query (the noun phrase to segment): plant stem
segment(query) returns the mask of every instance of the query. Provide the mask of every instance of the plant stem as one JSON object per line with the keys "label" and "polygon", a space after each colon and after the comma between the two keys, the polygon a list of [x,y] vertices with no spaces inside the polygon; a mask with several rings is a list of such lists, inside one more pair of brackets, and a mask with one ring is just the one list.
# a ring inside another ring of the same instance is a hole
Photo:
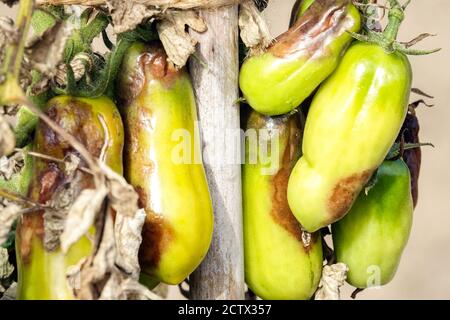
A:
{"label": "plant stem", "polygon": [[19,11],[16,23],[16,39],[7,46],[5,59],[0,80],[0,104],[5,105],[15,103],[12,101],[24,95],[23,91],[20,87],[19,82],[20,71],[24,53],[25,44],[29,31],[34,4],[34,0],[20,0]]}
{"label": "plant stem", "polygon": [[384,38],[388,45],[392,45],[395,41],[397,37],[400,26],[404,19],[404,11],[402,7],[397,0],[389,0],[390,6],[388,17],[389,21],[383,33]]}
{"label": "plant stem", "polygon": [[19,75],[24,52],[25,42],[27,37],[31,22],[31,18],[33,10],[34,2],[33,0],[21,0],[19,6],[19,10],[16,22],[16,24],[18,39],[9,45],[6,52],[6,56],[3,68],[3,73],[8,75],[9,74],[18,80]]}

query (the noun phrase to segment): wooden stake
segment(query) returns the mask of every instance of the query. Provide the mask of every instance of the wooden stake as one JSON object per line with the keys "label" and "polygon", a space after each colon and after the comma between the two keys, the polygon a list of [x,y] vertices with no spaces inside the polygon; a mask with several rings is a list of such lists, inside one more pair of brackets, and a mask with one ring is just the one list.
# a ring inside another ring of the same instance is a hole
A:
{"label": "wooden stake", "polygon": [[190,277],[191,299],[244,299],[245,295],[243,253],[240,145],[239,132],[240,125],[239,114],[239,107],[236,103],[238,96],[238,10],[237,5],[209,11],[202,11],[201,14],[208,26],[207,33],[195,35],[200,42],[195,57],[191,58],[190,67],[197,99],[197,105],[199,110],[200,128],[205,166],[215,213],[215,229],[211,247],[207,256],[202,264]]}

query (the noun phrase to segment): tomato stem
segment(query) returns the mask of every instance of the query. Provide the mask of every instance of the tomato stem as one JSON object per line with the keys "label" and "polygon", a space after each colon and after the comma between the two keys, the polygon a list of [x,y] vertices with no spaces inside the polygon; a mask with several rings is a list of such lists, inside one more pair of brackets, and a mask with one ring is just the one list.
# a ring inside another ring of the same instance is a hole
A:
{"label": "tomato stem", "polygon": [[21,0],[19,6],[19,11],[16,23],[16,28],[15,32],[17,36],[17,39],[8,45],[6,50],[5,59],[0,79],[0,104],[10,104],[15,102],[11,101],[25,95],[19,84],[20,70],[24,54],[25,44],[31,23],[31,19],[34,6],[34,0]]}
{"label": "tomato stem", "polygon": [[389,0],[390,6],[388,17],[388,23],[386,27],[383,32],[384,38],[388,46],[392,46],[396,40],[399,30],[399,28],[405,17],[404,8],[399,4],[398,0]]}

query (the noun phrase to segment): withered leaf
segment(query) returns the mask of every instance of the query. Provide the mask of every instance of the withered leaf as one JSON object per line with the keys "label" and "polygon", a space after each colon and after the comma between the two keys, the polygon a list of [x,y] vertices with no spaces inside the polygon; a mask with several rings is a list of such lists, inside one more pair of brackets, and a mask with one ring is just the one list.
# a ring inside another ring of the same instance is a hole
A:
{"label": "withered leaf", "polygon": [[0,246],[0,296],[7,290],[12,281],[8,278],[13,274],[14,268],[9,261],[9,257],[8,250]]}
{"label": "withered leaf", "polygon": [[51,199],[47,203],[48,209],[46,209],[43,216],[44,220],[44,246],[47,251],[54,251],[60,244],[60,238],[65,228],[66,221],[69,211],[77,196],[75,189],[72,187],[72,183],[76,184],[82,176],[76,175],[69,179],[55,191]]}
{"label": "withered leaf", "polygon": [[240,5],[239,20],[240,34],[241,38],[245,45],[253,51],[261,51],[267,48],[271,44],[272,40],[268,26],[262,15],[256,6],[253,0],[244,0]]}
{"label": "withered leaf", "polygon": [[14,151],[15,145],[15,136],[9,124],[5,119],[5,118],[0,115],[0,156],[8,155],[12,153]]}
{"label": "withered leaf", "polygon": [[100,164],[102,172],[106,176],[107,180],[107,186],[109,189],[109,193],[108,197],[111,207],[119,214],[132,217],[139,209],[138,204],[139,196],[131,185],[120,175],[115,172],[105,164],[102,163]]}
{"label": "withered leaf", "polygon": [[117,255],[116,260],[116,265],[127,274],[131,275],[135,279],[139,279],[140,268],[138,258],[138,254],[142,239],[142,229],[146,218],[146,214],[144,210],[140,208],[133,217],[125,216],[118,214],[116,215],[115,224],[115,235]]}
{"label": "withered leaf", "polygon": [[125,277],[119,272],[113,272],[105,285],[99,300],[161,300],[161,297],[152,292],[147,288],[134,279]]}
{"label": "withered leaf", "polygon": [[33,68],[34,68],[43,74],[45,79],[50,79],[54,77],[57,71],[57,67],[63,60],[66,43],[71,34],[74,29],[74,24],[66,20],[64,21],[57,21],[54,26],[44,32],[42,36],[31,39],[27,46],[27,55],[30,59],[30,62]]}
{"label": "withered leaf", "polygon": [[328,265],[324,266],[323,271],[318,290],[316,292],[315,296],[315,300],[340,300],[340,289],[344,284],[347,276],[348,268],[344,263],[336,263],[338,264]]}
{"label": "withered leaf", "polygon": [[13,203],[6,203],[0,204],[0,246],[7,241],[9,233],[13,225],[16,220],[20,216],[22,208],[18,205]]}
{"label": "withered leaf", "polygon": [[203,20],[199,17],[197,12],[193,11],[166,11],[162,20],[158,22],[157,27],[160,39],[171,62],[180,67],[185,65],[190,55],[195,52],[195,46],[198,42],[192,38],[186,30],[186,25],[191,29],[201,33],[206,31],[207,27]]}
{"label": "withered leaf", "polygon": [[9,157],[4,156],[0,158],[0,178],[3,177],[3,179],[7,180],[7,181],[11,179],[13,175],[19,172],[20,172],[24,165],[24,155],[22,150],[19,150]]}
{"label": "withered leaf", "polygon": [[79,167],[81,162],[81,159],[76,155],[72,153],[71,153],[65,158],[64,163],[65,174],[69,177],[73,177],[76,171]]}
{"label": "withered leaf", "polygon": [[159,9],[154,7],[148,6],[145,3],[141,3],[137,1],[108,0],[107,0],[106,3],[111,15],[114,27],[114,33],[122,33],[134,29],[141,23],[145,20],[154,17],[162,11]]}
{"label": "withered leaf", "polygon": [[97,189],[86,189],[81,192],[69,210],[65,223],[64,230],[60,236],[61,248],[64,253],[66,253],[72,245],[78,241],[81,237],[85,235],[94,224],[97,213],[101,210],[104,200],[108,193],[108,189],[105,187],[101,187]]}

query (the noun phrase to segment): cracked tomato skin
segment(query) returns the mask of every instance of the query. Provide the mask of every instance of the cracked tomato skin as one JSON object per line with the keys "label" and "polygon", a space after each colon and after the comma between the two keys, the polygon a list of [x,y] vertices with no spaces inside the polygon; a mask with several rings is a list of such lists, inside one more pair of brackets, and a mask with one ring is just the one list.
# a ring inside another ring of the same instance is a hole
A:
{"label": "cracked tomato skin", "polygon": [[[125,127],[124,176],[139,194],[141,207],[145,209],[147,217],[143,230],[143,240],[139,254],[140,263],[147,282],[163,282],[169,284],[179,284],[194,271],[204,258],[209,248],[213,230],[213,216],[211,199],[201,156],[200,139],[196,130],[197,114],[194,93],[190,78],[185,68],[177,69],[168,62],[166,54],[160,42],[155,41],[148,44],[136,43],[130,47],[124,59],[116,88],[118,94]],[[185,158],[179,158],[182,154]]]}
{"label": "cracked tomato skin", "polygon": [[413,215],[413,205],[410,182],[410,171],[402,159],[394,161],[385,161],[378,170],[376,183],[366,196],[362,191],[349,213],[341,220],[332,226],[333,242],[337,260],[346,264],[350,268],[347,277],[347,282],[356,288],[366,288],[372,286],[384,285],[391,281],[396,272],[404,249],[408,241],[412,225]]}
{"label": "cracked tomato skin", "polygon": [[[259,137],[258,146],[254,142],[246,141],[246,162],[243,166],[243,198],[245,273],[246,281],[251,290],[260,297],[264,299],[287,299],[291,300],[310,299],[317,288],[321,275],[323,259],[320,234],[316,233],[312,235],[306,234],[290,210],[287,201],[287,184],[289,175],[300,154],[301,129],[299,127],[296,115],[273,118],[259,114],[253,110],[247,124],[247,130],[256,130]],[[262,158],[263,152],[260,145],[279,146],[270,155],[270,162]],[[305,241],[309,237],[309,244]]]}
{"label": "cracked tomato skin", "polygon": [[[51,252],[44,249],[44,211],[37,211],[23,216],[19,222],[16,234],[16,249],[18,268],[18,285],[17,298],[27,300],[65,300],[74,298],[66,279],[66,273],[69,267],[75,265],[82,259],[91,254],[92,248],[91,242],[87,237],[83,237],[71,247],[65,256],[58,246]],[[66,96],[59,96],[49,101],[45,109],[47,115],[86,147],[89,152],[95,157],[102,157],[106,164],[118,173],[122,174],[122,153],[124,137],[122,122],[120,115],[114,103],[106,97],[91,99]],[[47,203],[55,193],[66,187],[69,178],[64,169],[64,164],[39,158],[33,158],[33,171],[27,196],[32,200],[41,204]],[[36,128],[33,151],[59,159],[63,159],[71,154],[77,155],[76,151],[45,124],[41,120]],[[76,197],[83,189],[94,188],[93,176],[78,170],[70,187]],[[81,161],[81,166],[86,166],[85,162]],[[94,227],[91,234],[95,233]]]}
{"label": "cracked tomato skin", "polygon": [[313,232],[341,219],[350,209],[360,191],[383,161],[399,133],[407,112],[412,76],[410,63],[404,54],[396,53],[387,53],[377,45],[357,42],[350,47],[336,71],[319,89],[312,102],[306,123],[303,144],[303,155],[296,165],[290,177],[288,188],[288,198],[290,207],[295,216],[307,231]]}
{"label": "cracked tomato skin", "polygon": [[358,32],[361,24],[359,12],[348,0],[317,0],[297,22],[285,33],[278,37],[265,53],[248,58],[242,65],[240,73],[240,87],[247,102],[254,110],[266,115],[279,115],[287,113],[297,107],[335,70],[345,50],[353,39],[347,31]]}

